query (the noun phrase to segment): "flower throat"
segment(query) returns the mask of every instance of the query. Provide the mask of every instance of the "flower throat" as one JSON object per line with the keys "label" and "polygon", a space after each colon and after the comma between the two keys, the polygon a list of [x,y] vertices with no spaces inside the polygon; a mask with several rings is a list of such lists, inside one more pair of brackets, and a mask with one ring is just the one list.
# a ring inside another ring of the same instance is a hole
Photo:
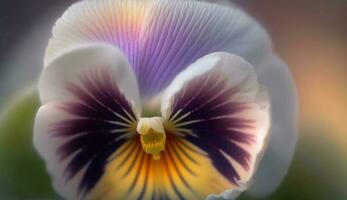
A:
{"label": "flower throat", "polygon": [[166,138],[165,129],[164,131],[163,124],[163,119],[160,117],[152,117],[148,118],[140,118],[138,122],[137,129],[137,131],[140,135],[142,148],[146,153],[151,154],[154,160],[159,160],[160,158],[160,152],[165,150]]}

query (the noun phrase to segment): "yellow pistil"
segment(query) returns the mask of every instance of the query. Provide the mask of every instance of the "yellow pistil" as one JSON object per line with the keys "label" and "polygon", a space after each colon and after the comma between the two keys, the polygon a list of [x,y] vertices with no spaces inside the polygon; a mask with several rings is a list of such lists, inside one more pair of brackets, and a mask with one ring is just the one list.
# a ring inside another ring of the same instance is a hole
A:
{"label": "yellow pistil", "polygon": [[137,131],[141,136],[141,141],[142,147],[145,152],[149,154],[152,154],[153,159],[155,160],[159,160],[160,158],[160,152],[165,150],[166,136],[165,131],[163,127],[163,119],[160,117],[153,117],[149,118],[140,118],[140,119],[137,126]]}

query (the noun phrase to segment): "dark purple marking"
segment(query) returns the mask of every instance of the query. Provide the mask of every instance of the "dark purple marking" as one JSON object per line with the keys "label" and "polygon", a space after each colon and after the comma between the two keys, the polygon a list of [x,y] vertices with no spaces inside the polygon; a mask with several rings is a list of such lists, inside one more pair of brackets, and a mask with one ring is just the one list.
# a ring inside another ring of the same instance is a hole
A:
{"label": "dark purple marking", "polygon": [[[174,98],[170,120],[178,119],[188,112],[190,114],[176,123],[178,127],[191,130],[197,137],[187,133],[184,138],[196,145],[207,153],[216,169],[231,182],[236,184],[240,177],[234,166],[229,162],[227,158],[222,152],[228,155],[241,165],[245,170],[249,170],[251,156],[249,152],[239,146],[234,142],[241,143],[250,144],[254,143],[254,137],[246,131],[253,128],[253,121],[248,119],[244,119],[236,116],[232,117],[231,116],[250,108],[247,104],[234,101],[230,101],[237,92],[237,88],[226,88],[225,80],[221,80],[218,75],[205,74],[190,81]],[[179,123],[184,123],[189,121],[193,122],[180,126]],[[177,116],[173,116],[179,112]]]}
{"label": "dark purple marking", "polygon": [[71,159],[65,170],[65,174],[67,181],[73,178],[81,169],[87,168],[79,186],[79,193],[84,196],[93,188],[102,176],[109,158],[120,146],[124,144],[127,140],[121,137],[130,132],[127,130],[116,132],[111,132],[129,127],[124,126],[113,122],[120,122],[125,124],[129,124],[128,122],[115,114],[116,113],[128,120],[133,121],[137,120],[130,104],[125,97],[119,90],[114,79],[111,71],[104,67],[100,67],[92,71],[87,71],[90,73],[81,74],[80,79],[80,84],[70,83],[67,86],[67,90],[73,94],[78,100],[71,102],[63,103],[59,108],[74,116],[74,118],[64,120],[52,125],[52,134],[56,137],[64,138],[67,141],[56,150],[61,160]]}

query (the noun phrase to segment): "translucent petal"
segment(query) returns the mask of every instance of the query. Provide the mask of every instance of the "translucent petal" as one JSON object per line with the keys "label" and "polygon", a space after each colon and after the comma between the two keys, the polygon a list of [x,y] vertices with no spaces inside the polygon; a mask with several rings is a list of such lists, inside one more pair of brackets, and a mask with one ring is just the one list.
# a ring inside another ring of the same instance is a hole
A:
{"label": "translucent petal", "polygon": [[248,194],[258,197],[269,195],[276,190],[287,173],[295,150],[297,139],[298,141],[297,128],[298,109],[297,94],[293,80],[287,66],[279,59],[273,55],[269,55],[269,57],[257,70],[259,81],[267,87],[271,101],[271,117],[272,115],[271,131],[268,148],[265,153],[251,187],[247,191]]}

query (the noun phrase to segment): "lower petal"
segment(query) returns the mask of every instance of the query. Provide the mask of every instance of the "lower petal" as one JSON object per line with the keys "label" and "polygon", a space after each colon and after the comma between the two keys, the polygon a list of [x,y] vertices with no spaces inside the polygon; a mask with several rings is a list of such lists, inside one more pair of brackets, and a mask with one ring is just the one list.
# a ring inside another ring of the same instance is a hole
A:
{"label": "lower petal", "polygon": [[218,173],[211,163],[207,155],[194,145],[182,138],[169,134],[167,140],[166,149],[162,154],[160,160],[154,160],[150,154],[145,153],[142,149],[138,138],[129,141],[114,155],[114,159],[108,165],[105,171],[105,175],[101,180],[95,190],[92,199],[187,199],[194,200],[205,199],[209,194],[217,192],[223,192],[223,188],[229,188],[233,186],[224,176],[216,176]]}

